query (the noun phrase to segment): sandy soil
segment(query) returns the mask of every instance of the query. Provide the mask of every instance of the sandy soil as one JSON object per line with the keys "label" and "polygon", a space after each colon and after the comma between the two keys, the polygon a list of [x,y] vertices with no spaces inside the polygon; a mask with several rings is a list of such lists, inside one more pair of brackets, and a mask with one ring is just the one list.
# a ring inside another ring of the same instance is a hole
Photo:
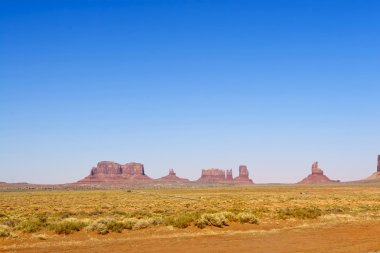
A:
{"label": "sandy soil", "polygon": [[200,230],[195,228],[183,229],[171,229],[166,228],[156,229],[148,229],[144,231],[127,231],[120,234],[114,233],[104,236],[80,232],[67,236],[47,235],[47,240],[41,241],[37,239],[24,238],[0,240],[0,252],[42,252],[122,252],[207,252],[266,252],[285,253],[289,252],[316,253],[359,253],[380,252],[380,222],[376,221],[351,222],[327,224],[318,222],[304,224],[300,223],[296,224],[258,225],[235,225],[224,229],[213,228]]}

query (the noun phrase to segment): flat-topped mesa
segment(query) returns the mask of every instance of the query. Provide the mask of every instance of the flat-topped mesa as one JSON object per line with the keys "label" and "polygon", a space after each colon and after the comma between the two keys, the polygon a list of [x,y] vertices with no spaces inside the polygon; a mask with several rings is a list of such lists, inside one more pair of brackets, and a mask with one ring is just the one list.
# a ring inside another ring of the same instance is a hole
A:
{"label": "flat-topped mesa", "polygon": [[243,184],[253,184],[253,182],[250,178],[249,180],[249,172],[246,165],[240,165],[239,168],[239,176],[234,179],[235,184],[236,183]]}
{"label": "flat-topped mesa", "polygon": [[297,183],[300,184],[313,184],[328,183],[341,182],[338,180],[332,180],[325,176],[323,170],[319,168],[318,163],[319,162],[314,162],[312,165],[311,171],[312,173],[310,174],[305,178],[299,182]]}
{"label": "flat-topped mesa", "polygon": [[123,165],[114,162],[106,161],[102,161],[97,164],[97,166],[92,168],[90,175],[77,182],[80,184],[95,184],[110,183],[114,183],[118,184],[123,183],[130,181],[141,181],[152,180],[147,176],[145,174],[144,165],[140,163],[131,162],[133,163],[127,163]]}
{"label": "flat-topped mesa", "polygon": [[169,169],[169,174],[166,176],[162,177],[158,179],[156,179],[157,181],[172,182],[189,182],[189,180],[184,178],[179,178],[181,177],[176,176],[176,174],[173,169]]}
{"label": "flat-topped mesa", "polygon": [[203,169],[202,172],[201,177],[197,180],[198,182],[211,183],[223,183],[227,181],[226,175],[226,171],[221,169],[213,168],[209,169]]}
{"label": "flat-topped mesa", "polygon": [[228,183],[235,184],[233,183],[242,184],[251,184],[253,183],[251,179],[249,179],[249,175],[247,167],[243,165],[239,167],[239,176],[235,178],[233,178],[232,169],[226,170],[219,169],[215,168],[209,169],[204,169],[203,168],[201,177],[197,180],[197,182],[210,183]]}

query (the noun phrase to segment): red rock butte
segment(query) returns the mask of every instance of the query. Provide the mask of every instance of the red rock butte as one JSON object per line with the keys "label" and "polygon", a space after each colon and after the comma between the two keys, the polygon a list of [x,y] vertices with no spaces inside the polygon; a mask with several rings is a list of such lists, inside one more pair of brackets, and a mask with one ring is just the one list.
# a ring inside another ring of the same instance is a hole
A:
{"label": "red rock butte", "polygon": [[312,173],[310,174],[305,178],[301,181],[297,183],[300,184],[315,184],[326,183],[341,182],[338,180],[332,180],[325,176],[323,170],[318,167],[318,162],[316,162],[312,164]]}
{"label": "red rock butte", "polygon": [[239,176],[234,179],[235,184],[236,183],[243,184],[251,184],[254,182],[250,179],[249,178],[249,173],[247,168],[248,167],[244,165],[240,165],[239,168]]}
{"label": "red rock butte", "polygon": [[169,169],[169,174],[166,176],[162,177],[158,179],[157,180],[157,181],[172,182],[189,182],[190,180],[183,178],[178,177],[174,171],[173,169]]}
{"label": "red rock butte", "polygon": [[97,166],[92,168],[90,175],[79,181],[76,183],[83,184],[101,184],[105,183],[114,184],[120,184],[125,183],[129,181],[148,181],[153,180],[147,176],[144,171],[144,165],[139,163],[127,163],[123,165],[114,162],[106,161],[102,161],[97,164]]}
{"label": "red rock butte", "polygon": [[197,182],[206,183],[229,183],[248,184],[252,184],[253,182],[249,177],[249,173],[247,167],[248,166],[242,165],[239,168],[239,176],[235,178],[233,178],[232,171],[232,169],[228,170],[224,170],[215,168],[207,169],[203,169],[202,172],[201,176],[197,181]]}
{"label": "red rock butte", "polygon": [[371,176],[366,179],[369,180],[380,180],[380,155],[378,155],[377,166],[377,171],[371,175]]}
{"label": "red rock butte", "polygon": [[[140,163],[127,163],[123,165],[118,163],[107,161],[103,161],[98,163],[96,167],[93,167],[90,172],[90,175],[74,184],[113,184],[118,185],[127,184],[135,182],[159,182],[182,183],[191,182],[187,179],[178,177],[172,168],[170,169],[168,175],[154,180],[146,175],[144,169],[144,165]],[[217,169],[204,169],[200,178],[194,182],[203,183],[219,183],[242,184],[250,184],[254,183],[249,178],[249,173],[246,165],[241,165],[239,168],[239,176],[233,179],[232,169],[227,170]]]}

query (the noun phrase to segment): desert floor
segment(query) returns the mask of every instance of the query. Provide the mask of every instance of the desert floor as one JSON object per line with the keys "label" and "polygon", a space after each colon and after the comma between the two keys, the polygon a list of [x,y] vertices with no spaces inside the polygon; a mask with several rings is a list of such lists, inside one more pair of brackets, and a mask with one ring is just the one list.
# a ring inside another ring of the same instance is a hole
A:
{"label": "desert floor", "polygon": [[[321,186],[264,186],[163,189],[106,190],[98,191],[0,192],[0,224],[9,224],[10,219],[15,222],[14,226],[10,228],[10,235],[0,238],[0,252],[180,252],[324,252],[365,253],[380,252],[380,185],[341,184]],[[162,218],[162,223],[142,228],[123,229],[117,232],[109,231],[101,235],[95,230],[87,229],[94,223],[105,217],[118,221],[132,216],[142,219],[154,216]],[[237,219],[219,227],[210,225],[200,228],[195,225],[203,213],[216,213],[224,211],[233,213],[248,212],[254,214],[258,220],[258,224],[241,223]],[[77,221],[84,220],[91,225],[66,233],[54,231],[55,225],[68,219]],[[25,225],[37,215],[46,215],[46,225],[27,231]],[[190,218],[178,226],[176,217],[181,217],[188,214]]]}

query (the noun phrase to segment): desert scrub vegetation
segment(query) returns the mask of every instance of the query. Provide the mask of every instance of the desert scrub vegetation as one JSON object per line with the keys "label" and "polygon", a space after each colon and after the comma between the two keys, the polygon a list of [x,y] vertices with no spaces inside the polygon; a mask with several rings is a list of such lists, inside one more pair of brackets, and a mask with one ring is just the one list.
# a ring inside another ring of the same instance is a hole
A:
{"label": "desert scrub vegetation", "polygon": [[192,225],[195,220],[196,219],[194,215],[185,213],[181,213],[181,214],[174,216],[170,216],[165,218],[163,223],[168,226],[172,226],[178,228],[186,228]]}
{"label": "desert scrub vegetation", "polygon": [[237,219],[238,219],[240,223],[244,224],[245,223],[254,224],[258,224],[258,220],[254,214],[246,212],[242,212],[244,213],[240,213],[237,215]]}
{"label": "desert scrub vegetation", "polygon": [[68,218],[63,220],[49,225],[49,228],[54,231],[58,234],[71,234],[72,232],[79,231],[89,223],[87,223],[81,220],[79,220],[75,218]]}
{"label": "desert scrub vegetation", "polygon": [[162,223],[161,219],[159,218],[148,218],[144,219],[132,218],[126,218],[122,221],[113,219],[114,218],[101,218],[89,224],[87,227],[88,230],[94,231],[100,234],[104,235],[110,232],[115,232],[120,233],[124,230],[126,229],[131,230],[137,230],[146,228],[158,225]]}
{"label": "desert scrub vegetation", "polygon": [[280,219],[294,218],[305,219],[315,219],[320,216],[322,215],[322,213],[321,209],[314,207],[306,207],[304,208],[293,208],[279,209],[277,212]]}
{"label": "desert scrub vegetation", "polygon": [[8,237],[10,234],[10,229],[9,227],[4,225],[0,225],[0,237]]}
{"label": "desert scrub vegetation", "polygon": [[23,220],[23,221],[19,223],[17,228],[25,232],[32,233],[40,231],[43,228],[47,226],[47,225],[46,221],[41,221],[40,219],[36,218],[28,218],[30,219]]}
{"label": "desert scrub vegetation", "polygon": [[221,227],[225,226],[229,226],[231,222],[235,222],[238,221],[243,224],[245,223],[254,224],[258,224],[258,220],[255,216],[254,214],[246,212],[235,214],[231,212],[225,211],[217,213],[208,213],[201,215],[201,217],[196,221],[195,225],[200,228],[204,228],[207,226]]}
{"label": "desert scrub vegetation", "polygon": [[[159,226],[168,226],[180,229],[185,229],[189,227],[218,227],[222,228],[236,223],[249,224],[276,222],[299,220],[307,221],[316,219],[321,216],[338,214],[347,215],[356,219],[380,219],[380,186],[368,186],[364,187],[352,185],[316,186],[295,186],[273,186],[190,188],[172,189],[136,189],[144,194],[123,190],[80,190],[66,191],[58,190],[50,191],[0,192],[0,227],[1,237],[6,237],[14,232],[30,234],[43,233],[50,231],[59,234],[70,234],[79,231],[103,234],[134,231]],[[169,196],[177,196],[182,198],[174,198]]]}
{"label": "desert scrub vegetation", "polygon": [[195,225],[200,228],[204,228],[207,226],[212,226],[219,227],[228,226],[229,224],[229,220],[221,213],[208,213],[201,215],[201,217],[196,221]]}
{"label": "desert scrub vegetation", "polygon": [[113,219],[111,218],[103,218],[95,221],[88,226],[88,229],[96,232],[99,234],[103,234],[103,235],[108,233],[111,231],[120,233],[125,227],[124,223]]}

